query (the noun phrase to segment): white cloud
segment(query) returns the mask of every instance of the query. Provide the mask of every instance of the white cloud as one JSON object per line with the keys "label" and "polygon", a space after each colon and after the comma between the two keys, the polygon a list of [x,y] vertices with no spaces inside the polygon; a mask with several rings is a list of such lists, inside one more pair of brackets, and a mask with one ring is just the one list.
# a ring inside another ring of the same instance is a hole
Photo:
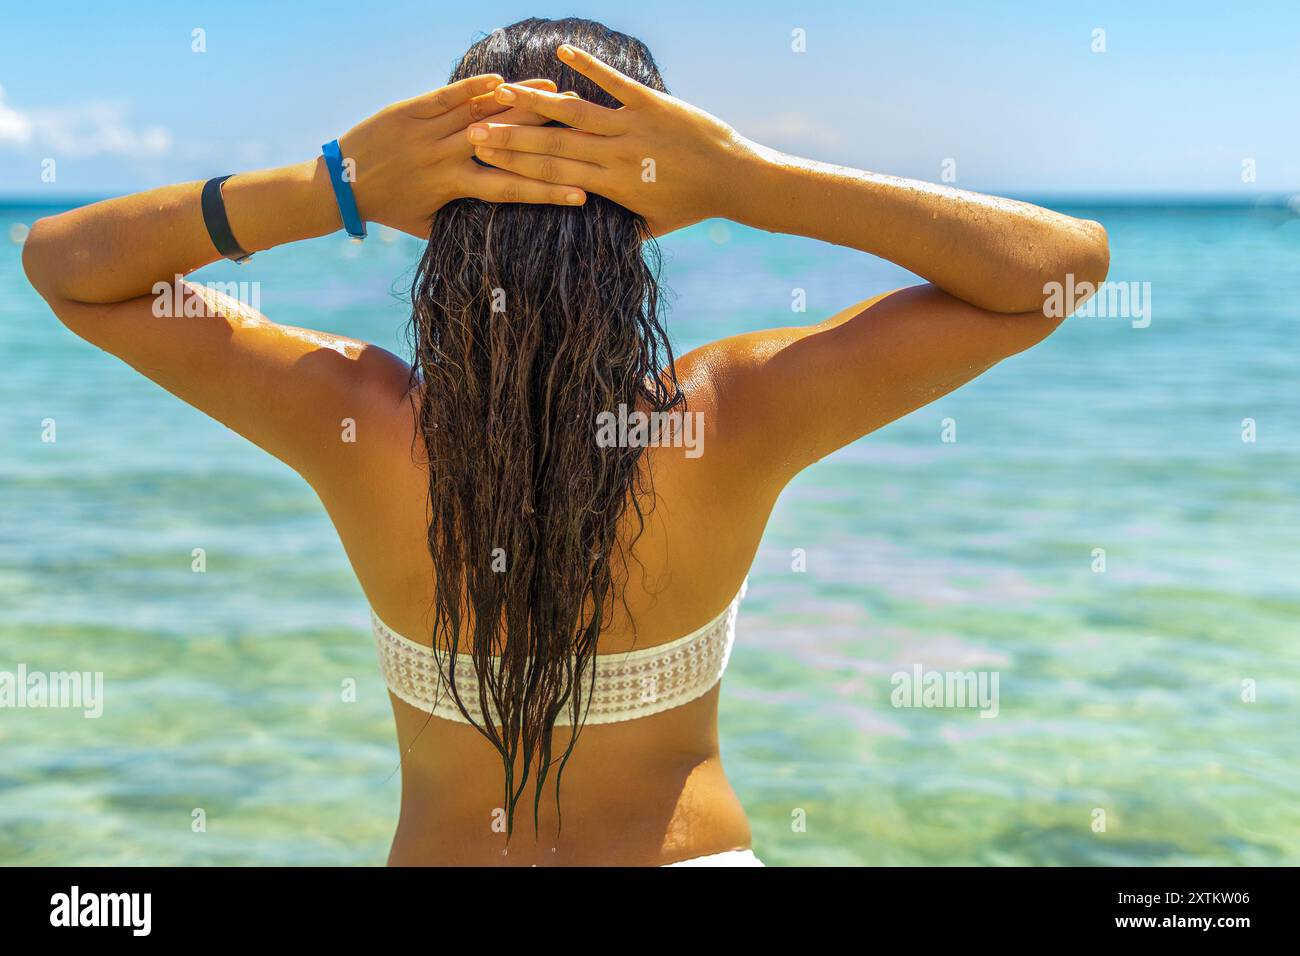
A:
{"label": "white cloud", "polygon": [[0,85],[0,144],[8,143],[21,146],[25,145],[30,141],[32,134],[32,124],[29,118],[7,104],[3,87]]}
{"label": "white cloud", "polygon": [[31,110],[24,113],[8,105],[0,86],[0,145],[23,147],[34,145],[56,156],[117,155],[136,158],[164,155],[172,149],[172,138],[167,130],[158,126],[135,128],[128,123],[129,106],[119,101],[90,101],[73,106]]}
{"label": "white cloud", "polygon": [[58,154],[87,156],[109,154],[133,157],[162,155],[170,151],[172,145],[171,134],[157,125],[134,130],[127,122],[128,107],[119,102],[101,102],[95,101],[72,107],[32,111],[31,118],[37,139]]}

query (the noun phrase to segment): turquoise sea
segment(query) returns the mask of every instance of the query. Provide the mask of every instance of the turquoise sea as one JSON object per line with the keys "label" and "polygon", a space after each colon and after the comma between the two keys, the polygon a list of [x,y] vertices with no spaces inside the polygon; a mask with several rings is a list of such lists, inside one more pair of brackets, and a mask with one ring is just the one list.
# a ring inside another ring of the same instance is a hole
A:
{"label": "turquoise sea", "polygon": [[[1112,237],[1112,281],[1151,283],[1151,323],[1142,329],[1125,318],[1072,318],[1048,342],[808,470],[783,495],[755,563],[720,708],[725,763],[752,821],[757,852],[770,864],[1300,864],[1300,355],[1300,221],[1261,206],[1112,203],[1060,209],[1102,220]],[[288,469],[61,328],[25,282],[11,228],[51,211],[9,204],[0,219],[0,671],[102,671],[105,712],[0,708],[0,864],[383,864],[398,813],[397,753],[363,599],[328,520],[309,488]],[[870,294],[912,281],[902,270],[840,248],[708,222],[664,241],[666,282],[676,292],[670,320],[680,350],[741,330],[816,320]],[[400,351],[406,315],[399,296],[419,249],[407,239],[354,246],[335,236],[259,255],[247,268],[212,268],[199,277],[261,282],[261,307],[276,321],[341,331]],[[998,675],[998,716],[960,708],[895,708],[892,675],[916,669]],[[807,315],[791,315],[792,289],[806,290]],[[206,549],[207,573],[191,572],[192,550]],[[51,418],[58,440],[41,441]]]}

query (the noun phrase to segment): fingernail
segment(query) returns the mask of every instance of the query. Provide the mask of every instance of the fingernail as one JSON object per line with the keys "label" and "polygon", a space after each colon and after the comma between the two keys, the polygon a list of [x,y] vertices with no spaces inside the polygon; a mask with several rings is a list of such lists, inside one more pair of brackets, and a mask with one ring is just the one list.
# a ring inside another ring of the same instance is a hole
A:
{"label": "fingernail", "polygon": [[573,204],[581,204],[583,200],[583,194],[576,192],[571,192],[565,195],[566,201]]}
{"label": "fingernail", "polygon": [[489,159],[496,157],[498,155],[498,151],[494,149],[483,147],[481,147],[476,150],[477,155],[482,158]]}
{"label": "fingernail", "polygon": [[507,87],[498,87],[496,93],[498,100],[502,102],[513,102],[517,98],[515,92]]}
{"label": "fingernail", "polygon": [[488,138],[488,133],[486,129],[479,127],[471,127],[468,134],[470,140],[476,142],[485,142]]}
{"label": "fingernail", "polygon": [[558,54],[561,59],[570,60],[574,58],[574,50],[566,44],[558,47]]}

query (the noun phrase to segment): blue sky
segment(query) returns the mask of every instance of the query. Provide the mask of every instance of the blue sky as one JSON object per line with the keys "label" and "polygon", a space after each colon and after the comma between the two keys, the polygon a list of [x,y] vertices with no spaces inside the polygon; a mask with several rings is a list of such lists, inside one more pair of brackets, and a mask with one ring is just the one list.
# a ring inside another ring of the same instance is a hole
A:
{"label": "blue sky", "polygon": [[[94,196],[307,158],[324,142],[387,103],[442,84],[458,54],[478,35],[526,16],[588,15],[643,38],[655,53],[674,93],[724,118],[746,135],[787,151],[882,172],[939,180],[946,159],[955,161],[956,185],[1020,195],[1139,193],[1243,195],[1300,191],[1300,130],[1294,96],[1300,88],[1300,3],[1038,3],[694,2],[449,3],[419,2],[64,2],[48,0],[6,9],[0,42],[0,195]],[[191,52],[193,29],[206,31],[207,53]],[[54,183],[41,182],[42,161],[56,160]],[[806,31],[807,51],[792,52],[791,33]],[[1253,160],[1256,182],[1242,182],[1243,160]],[[1105,30],[1105,53],[1092,52],[1097,28]]]}

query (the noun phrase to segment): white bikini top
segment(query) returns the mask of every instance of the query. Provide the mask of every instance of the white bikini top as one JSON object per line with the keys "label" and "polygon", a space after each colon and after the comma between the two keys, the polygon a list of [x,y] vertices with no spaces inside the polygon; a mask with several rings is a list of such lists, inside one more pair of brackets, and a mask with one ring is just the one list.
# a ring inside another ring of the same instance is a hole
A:
{"label": "white bikini top", "polygon": [[[729,606],[714,620],[690,634],[666,644],[629,652],[595,655],[595,684],[586,715],[586,724],[601,724],[632,720],[679,707],[705,694],[720,680],[727,665],[734,640],[737,611],[746,590],[747,580]],[[445,671],[441,671],[431,648],[405,638],[388,627],[372,610],[371,615],[381,671],[390,691],[405,702],[435,716],[467,724],[451,696]],[[470,655],[457,654],[455,680],[466,708],[478,724],[483,722],[478,698],[476,670]],[[555,720],[560,727],[571,723],[566,711]]]}

